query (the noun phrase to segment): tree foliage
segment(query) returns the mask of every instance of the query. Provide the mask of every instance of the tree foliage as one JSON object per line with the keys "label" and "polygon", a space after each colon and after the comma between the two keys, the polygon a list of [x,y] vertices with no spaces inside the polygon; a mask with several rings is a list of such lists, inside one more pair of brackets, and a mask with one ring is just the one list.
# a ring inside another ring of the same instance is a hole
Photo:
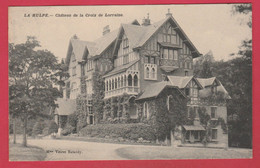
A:
{"label": "tree foliage", "polygon": [[213,77],[212,65],[214,62],[215,61],[213,55],[212,51],[209,51],[208,53],[194,61],[194,73],[196,77],[204,78],[208,78]]}
{"label": "tree foliage", "polygon": [[[244,39],[238,49],[237,53],[232,53],[229,55],[233,56],[233,59],[226,61],[216,61],[211,64],[213,76],[217,77],[221,82],[228,92],[231,97],[227,104],[228,114],[229,122],[228,120],[229,141],[229,145],[236,144],[241,147],[252,147],[252,39]],[[239,14],[244,15],[249,19],[245,21],[249,28],[253,27],[252,26],[252,8],[251,4],[238,4],[233,6],[233,14]],[[197,75],[199,71],[195,71],[195,75]]]}
{"label": "tree foliage", "polygon": [[57,58],[48,50],[36,49],[40,47],[40,44],[35,37],[27,37],[27,42],[20,44],[9,44],[9,93],[10,115],[20,117],[24,122],[24,145],[27,146],[26,139],[26,131],[27,119],[38,116],[48,107],[56,107],[55,100],[61,96],[61,92],[53,85],[57,85],[61,84],[60,80],[60,72],[62,71],[61,64],[57,63]]}

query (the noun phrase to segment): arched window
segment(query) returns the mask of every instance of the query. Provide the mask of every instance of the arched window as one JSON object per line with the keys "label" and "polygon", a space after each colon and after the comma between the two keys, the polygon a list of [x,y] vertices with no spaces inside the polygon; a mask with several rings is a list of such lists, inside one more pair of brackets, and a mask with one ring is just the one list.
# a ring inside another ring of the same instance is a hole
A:
{"label": "arched window", "polygon": [[120,77],[118,77],[118,88],[120,88],[120,83],[121,85],[120,81]]}
{"label": "arched window", "polygon": [[124,86],[128,85],[127,84],[126,74],[125,76],[124,74]]}
{"label": "arched window", "polygon": [[167,97],[167,109],[170,110],[171,104],[173,97],[174,96],[170,95]]}
{"label": "arched window", "polygon": [[149,76],[149,68],[147,66],[146,70],[145,74],[146,72],[146,78],[149,78],[150,74]]}
{"label": "arched window", "polygon": [[107,92],[109,88],[108,87],[108,81],[106,81],[106,90]]}
{"label": "arched window", "polygon": [[125,86],[124,85],[124,79],[122,75],[121,77],[121,87]]}
{"label": "arched window", "polygon": [[111,80],[109,80],[109,90],[111,90]]}
{"label": "arched window", "polygon": [[149,117],[149,113],[148,104],[147,102],[144,102],[143,107],[143,115],[146,119],[147,118]]}
{"label": "arched window", "polygon": [[134,75],[134,86],[138,86],[138,79],[137,75]]}
{"label": "arched window", "polygon": [[117,81],[117,77],[115,80],[115,89],[117,89],[117,83],[118,85]]}
{"label": "arched window", "polygon": [[114,79],[112,79],[112,91],[114,88]]}
{"label": "arched window", "polygon": [[132,86],[132,77],[129,73],[128,78],[128,86]]}
{"label": "arched window", "polygon": [[152,78],[154,79],[156,75],[155,72],[155,70],[156,69],[152,68]]}

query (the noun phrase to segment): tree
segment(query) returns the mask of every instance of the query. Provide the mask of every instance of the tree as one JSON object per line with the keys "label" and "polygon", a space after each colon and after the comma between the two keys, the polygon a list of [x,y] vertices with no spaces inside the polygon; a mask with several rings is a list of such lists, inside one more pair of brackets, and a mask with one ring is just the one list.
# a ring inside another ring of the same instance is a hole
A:
{"label": "tree", "polygon": [[32,133],[35,137],[36,136],[43,133],[43,130],[45,126],[44,122],[42,120],[38,120],[40,121],[37,121],[33,127]]}
{"label": "tree", "polygon": [[[244,39],[240,45],[237,53],[232,53],[231,56],[237,56],[231,60],[225,62],[223,61],[214,62],[213,67],[214,75],[220,80],[226,89],[229,93],[232,99],[228,101],[227,106],[228,111],[229,141],[230,146],[233,143],[239,144],[240,147],[252,147],[252,39]],[[233,5],[232,12],[237,15],[244,15],[247,19],[245,22],[251,30],[252,24],[252,8],[251,4],[239,4],[237,5]]]}
{"label": "tree", "polygon": [[194,73],[196,77],[207,78],[213,77],[212,65],[214,61],[214,59],[212,51],[209,51],[208,53],[203,56],[198,58],[194,63]]}
{"label": "tree", "polygon": [[10,114],[16,117],[20,117],[23,122],[23,146],[27,146],[27,140],[26,136],[27,132],[27,119],[41,115],[44,110],[48,107],[56,107],[55,100],[59,97],[61,97],[61,92],[53,85],[59,85],[59,77],[61,69],[61,65],[57,63],[57,59],[49,50],[36,50],[37,47],[40,47],[39,41],[34,37],[27,37],[26,42],[21,44],[9,44],[9,94],[10,110]]}

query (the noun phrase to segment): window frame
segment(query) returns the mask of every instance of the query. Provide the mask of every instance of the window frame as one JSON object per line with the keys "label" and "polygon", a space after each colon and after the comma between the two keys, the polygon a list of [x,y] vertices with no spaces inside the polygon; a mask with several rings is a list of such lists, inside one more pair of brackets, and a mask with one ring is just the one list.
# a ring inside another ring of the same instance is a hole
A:
{"label": "window frame", "polygon": [[[211,139],[212,141],[216,141],[218,139],[218,129],[217,128],[213,128],[211,129]],[[213,129],[215,133],[215,137],[213,133]],[[214,138],[213,138],[214,137]]]}
{"label": "window frame", "polygon": [[143,114],[144,118],[149,118],[149,104],[146,102],[144,102],[143,107]]}
{"label": "window frame", "polygon": [[[211,106],[210,109],[210,115],[211,119],[217,119],[217,107],[215,106]],[[214,117],[212,117],[212,115],[214,112]],[[214,109],[214,110],[213,111],[213,109]]]}

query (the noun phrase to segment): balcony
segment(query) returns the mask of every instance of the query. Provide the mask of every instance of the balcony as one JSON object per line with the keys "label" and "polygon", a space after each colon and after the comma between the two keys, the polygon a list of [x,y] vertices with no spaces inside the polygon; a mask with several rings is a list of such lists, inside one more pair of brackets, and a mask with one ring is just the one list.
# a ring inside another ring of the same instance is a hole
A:
{"label": "balcony", "polygon": [[173,66],[178,67],[179,65],[177,60],[167,59],[161,59],[160,62],[160,66]]}
{"label": "balcony", "polygon": [[179,68],[178,62],[177,60],[167,59],[161,59],[160,62],[160,68],[167,72],[170,72],[175,70]]}
{"label": "balcony", "polygon": [[133,95],[137,95],[139,92],[140,88],[138,87],[131,86],[127,86],[125,87],[124,87],[108,91],[105,92],[105,99],[108,98],[116,96],[119,96],[123,94],[124,93],[130,94]]}

